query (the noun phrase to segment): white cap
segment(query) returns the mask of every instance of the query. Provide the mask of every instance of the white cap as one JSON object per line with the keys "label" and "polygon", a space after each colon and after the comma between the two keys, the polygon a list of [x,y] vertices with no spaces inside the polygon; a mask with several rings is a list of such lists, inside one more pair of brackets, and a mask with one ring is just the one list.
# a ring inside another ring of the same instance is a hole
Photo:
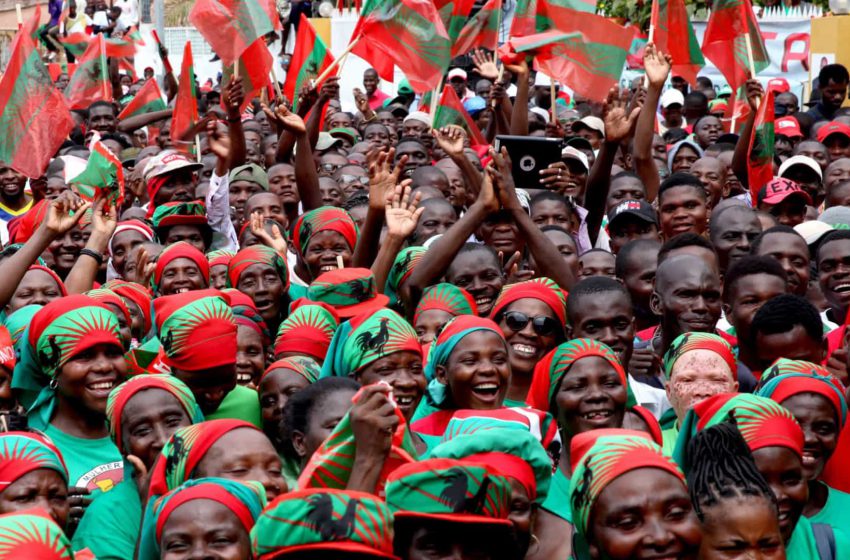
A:
{"label": "white cap", "polygon": [[319,134],[317,142],[315,149],[317,151],[324,151],[329,149],[335,145],[339,144],[340,146],[342,143],[342,139],[331,136],[330,133],[322,131]]}
{"label": "white cap", "polygon": [[584,167],[586,171],[589,171],[589,165],[587,157],[585,154],[574,147],[570,146],[567,146],[562,149],[561,155],[562,159],[574,159],[579,161]]}
{"label": "white cap", "polygon": [[662,95],[660,99],[660,103],[663,108],[666,108],[674,104],[684,105],[684,96],[680,90],[673,88],[668,88]]}
{"label": "white cap", "polygon": [[403,123],[410,121],[416,121],[421,122],[427,125],[427,126],[431,126],[432,120],[430,115],[422,111],[414,111],[404,118]]}
{"label": "white cap", "polygon": [[547,120],[547,122],[550,117],[550,113],[544,109],[539,107],[533,107],[528,110],[542,117],[546,120]]}
{"label": "white cap", "polygon": [[583,127],[599,132],[604,138],[605,132],[604,121],[601,118],[593,116],[587,116],[572,124],[572,129],[574,132]]}
{"label": "white cap", "polygon": [[552,82],[551,78],[547,75],[539,71],[535,74],[534,86],[537,87],[537,86],[544,87],[549,87]]}
{"label": "white cap", "polygon": [[785,172],[794,166],[800,165],[810,168],[821,180],[823,179],[822,170],[815,160],[807,156],[801,155],[795,155],[785,160],[780,167],[778,173],[779,177],[784,177]]}
{"label": "white cap", "polygon": [[452,68],[447,75],[447,81],[451,81],[452,79],[457,77],[461,78],[466,81],[467,77],[467,72],[460,68]]}
{"label": "white cap", "polygon": [[808,246],[816,242],[824,235],[829,232],[834,230],[833,226],[822,221],[816,220],[803,222],[794,226],[794,230],[804,238]]}

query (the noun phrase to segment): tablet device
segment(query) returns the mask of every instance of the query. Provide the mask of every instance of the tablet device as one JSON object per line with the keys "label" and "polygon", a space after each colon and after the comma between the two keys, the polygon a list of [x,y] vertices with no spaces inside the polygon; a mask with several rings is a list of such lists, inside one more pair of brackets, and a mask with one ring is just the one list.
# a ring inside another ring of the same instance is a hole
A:
{"label": "tablet device", "polygon": [[561,161],[562,139],[521,136],[500,135],[495,137],[495,148],[500,152],[502,145],[506,148],[512,162],[512,173],[516,188],[525,188],[538,189],[542,188],[539,182],[541,178],[540,171],[547,168],[550,164]]}

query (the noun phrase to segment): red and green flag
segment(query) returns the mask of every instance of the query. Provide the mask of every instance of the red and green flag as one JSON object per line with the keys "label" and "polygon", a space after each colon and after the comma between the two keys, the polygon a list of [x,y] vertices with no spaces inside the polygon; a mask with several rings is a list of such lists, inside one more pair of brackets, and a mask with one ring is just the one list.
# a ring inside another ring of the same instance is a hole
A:
{"label": "red and green flag", "polygon": [[[554,29],[558,29],[560,24],[572,17],[573,12],[594,13],[596,9],[596,0],[518,0],[512,21],[510,35],[512,37],[520,37]],[[568,23],[566,27],[572,27]]]}
{"label": "red and green flag", "polygon": [[129,103],[126,105],[118,116],[118,121],[153,112],[166,110],[167,106],[164,100],[160,89],[155,79],[153,78],[146,81]]}
{"label": "red and green flag", "polygon": [[[106,57],[132,57],[136,54],[137,46],[144,46],[144,42],[139,31],[133,28],[122,37],[105,39],[106,53]],[[76,57],[82,57],[85,52],[93,41],[97,40],[97,36],[92,37],[85,33],[78,32],[65,37],[60,37],[59,42],[62,43],[67,51]]]}
{"label": "red and green flag", "polygon": [[452,58],[465,54],[476,48],[483,48],[494,52],[498,47],[500,15],[502,8],[502,0],[488,0],[484,6],[473,16],[465,24],[458,35],[452,38],[452,49],[451,54]]}
{"label": "red and green flag", "polygon": [[175,100],[170,132],[172,141],[177,147],[184,144],[182,137],[199,122],[199,118],[196,85],[191,42],[187,41],[185,45],[177,93]]}
{"label": "red and green flag", "polygon": [[449,85],[445,85],[434,115],[432,123],[432,128],[437,129],[451,125],[456,125],[465,129],[470,139],[471,145],[486,145],[487,143],[481,131],[471,118],[464,108],[459,98],[453,88]]}
{"label": "red and green flag", "polygon": [[653,41],[661,52],[669,53],[673,60],[672,71],[694,85],[700,69],[706,64],[691,23],[689,19],[684,0],[653,0],[651,16],[651,25],[653,29]]}
{"label": "red and green flag", "polygon": [[293,104],[293,108],[297,108],[297,99],[306,85],[321,74],[334,62],[334,58],[329,49],[318,35],[306,16],[302,12],[298,28],[295,46],[282,92]]}
{"label": "red and green flag", "polygon": [[710,16],[703,39],[702,52],[722,72],[733,92],[743,86],[750,75],[747,44],[747,36],[751,44],[754,66],[753,71],[757,73],[766,68],[770,62],[768,52],[764,44],[751,4],[749,0],[714,0]]}
{"label": "red and green flag", "polygon": [[365,53],[359,50],[351,51],[373,64],[386,66],[386,60],[391,61],[402,70],[414,91],[423,92],[439,87],[451,57],[451,43],[439,14],[432,0],[371,0],[364,5],[353,39],[368,45]]}
{"label": "red and green flag", "polygon": [[[273,58],[263,38],[256,40],[239,58],[239,75],[242,81],[245,98],[240,110],[242,113],[251,102],[253,98],[259,96],[262,90],[270,84],[270,74],[273,63]],[[234,66],[223,66],[222,83],[228,85],[233,74]]]}
{"label": "red and green flag", "polygon": [[439,13],[444,26],[451,41],[454,43],[466,23],[474,5],[474,0],[436,0],[434,3]]}
{"label": "red and green flag", "polygon": [[65,91],[65,96],[71,109],[86,109],[93,103],[97,101],[106,101],[111,102],[113,94],[111,82],[109,78],[108,63],[105,40],[103,34],[98,34],[90,44],[83,55],[78,61],[77,71],[71,76]]}
{"label": "red and green flag", "polygon": [[196,0],[189,15],[189,22],[196,27],[218,55],[225,66],[233,65],[236,59],[256,41],[270,32],[280,30],[281,26],[274,0]]}
{"label": "red and green flag", "polygon": [[67,37],[60,37],[59,42],[64,46],[66,50],[76,58],[81,57],[85,52],[91,42],[91,38],[88,34],[79,32],[68,35]]}
{"label": "red and green flag", "polygon": [[95,133],[89,146],[90,155],[85,168],[81,173],[69,181],[73,189],[86,201],[93,201],[100,195],[107,196],[108,206],[120,207],[124,200],[125,184],[123,167],[118,157],[109,150],[100,140],[99,134]]}
{"label": "red and green flag", "polygon": [[51,159],[74,127],[74,123],[62,94],[56,89],[47,69],[41,59],[35,42],[31,37],[38,27],[40,19],[40,7],[36,5],[34,14],[22,27],[12,42],[8,64],[0,81],[0,159],[19,172],[30,178],[41,177]]}
{"label": "red and green flag", "polygon": [[774,142],[775,138],[774,123],[774,101],[773,92],[769,92],[761,100],[754,123],[749,145],[747,167],[749,187],[754,205],[758,199],[758,193],[761,188],[773,179]]}

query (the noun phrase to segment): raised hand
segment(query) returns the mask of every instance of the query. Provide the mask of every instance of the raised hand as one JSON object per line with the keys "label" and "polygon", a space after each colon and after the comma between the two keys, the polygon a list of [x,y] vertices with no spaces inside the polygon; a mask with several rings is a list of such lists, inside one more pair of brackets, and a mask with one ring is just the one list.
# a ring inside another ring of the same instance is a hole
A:
{"label": "raised hand", "polygon": [[77,195],[70,191],[66,191],[56,199],[49,203],[47,213],[41,227],[44,227],[51,236],[56,237],[63,235],[73,228],[80,220],[87,209],[91,206],[91,202],[84,202]]}
{"label": "raised hand", "polygon": [[413,233],[425,207],[417,208],[421,198],[421,193],[417,193],[412,197],[410,197],[412,180],[406,179],[396,186],[393,192],[386,199],[385,220],[387,227],[387,235],[401,239],[409,237]]}
{"label": "raised hand", "polygon": [[362,114],[366,114],[370,109],[367,96],[358,88],[353,88],[353,94],[354,98],[356,107]]}
{"label": "raised hand", "polygon": [[490,213],[498,211],[500,207],[500,203],[494,187],[493,174],[488,171],[492,168],[492,162],[485,171],[477,199],[475,204],[481,207],[486,213]]}
{"label": "raised hand", "polygon": [[432,130],[432,133],[437,142],[437,144],[448,156],[462,156],[464,147],[464,131],[458,127],[452,126],[448,126],[438,129]]}
{"label": "raised hand", "polygon": [[395,190],[395,186],[399,183],[399,178],[404,167],[407,161],[407,156],[401,156],[394,168],[392,164],[395,153],[395,148],[391,148],[387,151],[378,151],[377,153],[369,164],[369,207],[375,210],[383,210],[388,196]]}
{"label": "raised hand", "polygon": [[669,54],[665,54],[659,51],[654,43],[647,43],[644,56],[644,67],[649,85],[659,88],[663,86],[670,72],[672,64],[672,59]]}
{"label": "raised hand", "polygon": [[294,113],[283,104],[278,104],[273,111],[265,105],[262,109],[269,119],[288,132],[295,134],[301,134],[306,133],[306,125],[304,121],[298,114]]}
{"label": "raised hand", "polygon": [[758,80],[754,79],[751,79],[746,82],[745,86],[747,101],[750,107],[753,111],[757,111],[762,97],[764,96],[764,91],[762,86]]}
{"label": "raised hand", "polygon": [[233,76],[228,84],[222,89],[222,96],[223,104],[229,115],[239,115],[241,106],[244,102],[245,98],[244,90],[241,78],[237,76]]}
{"label": "raised hand", "polygon": [[97,238],[103,246],[102,248],[105,249],[117,226],[117,210],[114,205],[110,205],[107,209],[107,200],[104,195],[95,201],[92,211],[92,232],[89,239],[90,244]]}
{"label": "raised hand", "polygon": [[499,71],[495,61],[495,56],[491,58],[487,53],[480,49],[478,49],[471,52],[471,56],[476,72],[483,78],[490,80],[491,82],[495,82],[498,78]]}
{"label": "raised hand", "polygon": [[223,160],[228,158],[231,144],[230,139],[226,132],[226,127],[219,121],[213,119],[208,122],[206,126],[206,134],[208,145],[212,153],[217,157]]}
{"label": "raised hand", "polygon": [[485,171],[492,179],[497,197],[502,207],[508,210],[514,210],[521,209],[514,182],[512,175],[512,163],[505,147],[502,147],[501,151],[497,152],[494,148],[490,148],[490,154],[492,161]]}
{"label": "raised hand", "polygon": [[617,87],[612,87],[603,106],[603,119],[605,126],[605,139],[609,142],[622,142],[632,135],[642,106],[640,102],[636,102],[629,113],[629,94],[628,90],[619,91]]}
{"label": "raised hand", "polygon": [[286,258],[287,252],[287,243],[277,224],[272,225],[270,234],[265,228],[265,220],[260,212],[256,211],[250,215],[250,229],[253,235],[259,239],[263,244],[275,250],[281,256]]}

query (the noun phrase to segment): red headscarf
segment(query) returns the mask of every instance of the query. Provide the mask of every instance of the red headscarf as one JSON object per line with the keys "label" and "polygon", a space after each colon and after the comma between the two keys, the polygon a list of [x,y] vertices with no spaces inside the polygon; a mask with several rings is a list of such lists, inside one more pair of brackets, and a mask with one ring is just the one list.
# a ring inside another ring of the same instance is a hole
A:
{"label": "red headscarf", "polygon": [[10,334],[8,330],[5,326],[0,325],[0,367],[2,367],[11,373],[14,369],[16,364],[16,355],[14,345]]}
{"label": "red headscarf", "polygon": [[33,204],[29,211],[22,215],[11,220],[8,225],[10,242],[17,243],[24,243],[29,240],[45,218],[50,204],[49,200],[44,199]]}
{"label": "red headscarf", "polygon": [[566,298],[563,291],[559,288],[555,282],[547,278],[538,278],[533,280],[516,283],[504,287],[500,293],[490,313],[491,317],[496,318],[512,303],[518,300],[527,298],[540,300],[551,308],[562,325],[566,325]]}
{"label": "red headscarf", "polygon": [[155,529],[157,542],[161,541],[162,531],[168,518],[176,509],[182,505],[195,500],[211,500],[222,504],[238,518],[246,532],[250,532],[254,524],[254,515],[246,503],[236,497],[224,485],[207,482],[202,482],[198,484],[182,488],[167,501],[157,516]]}
{"label": "red headscarf", "polygon": [[114,292],[108,289],[98,288],[86,292],[86,295],[104,304],[110,304],[115,306],[123,316],[127,325],[131,325],[132,321],[129,310],[125,302]]}
{"label": "red headscarf", "polygon": [[151,309],[151,303],[152,299],[149,290],[136,283],[119,280],[112,280],[103,286],[107,288],[121,297],[131,301],[139,308],[144,318],[144,331],[147,332],[151,329],[152,324]]}
{"label": "red headscarf", "polygon": [[67,290],[61,278],[52,270],[44,266],[38,265],[31,265],[26,271],[31,271],[35,270],[45,272],[55,281],[60,292],[63,297],[68,296]]}
{"label": "red headscarf", "polygon": [[159,286],[165,267],[170,263],[179,258],[186,258],[194,262],[198,267],[208,286],[210,274],[208,261],[203,253],[193,246],[186,242],[181,241],[168,246],[162,252],[157,260],[153,280],[155,285]]}

